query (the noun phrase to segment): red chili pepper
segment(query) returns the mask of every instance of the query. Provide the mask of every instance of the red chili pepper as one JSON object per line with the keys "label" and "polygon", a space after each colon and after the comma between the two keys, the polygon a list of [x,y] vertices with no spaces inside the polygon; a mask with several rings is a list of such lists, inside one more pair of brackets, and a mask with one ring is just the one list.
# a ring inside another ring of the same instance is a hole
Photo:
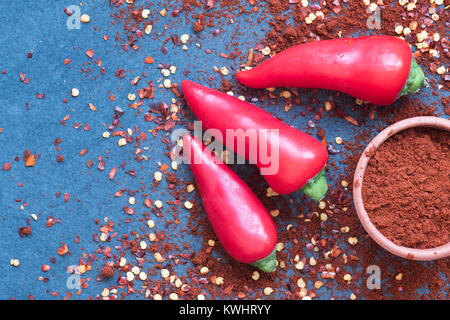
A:
{"label": "red chili pepper", "polygon": [[201,195],[204,207],[210,222],[219,240],[225,249],[235,260],[255,266],[266,272],[273,272],[276,267],[276,253],[275,249],[277,238],[277,232],[273,221],[269,213],[248,186],[240,179],[238,175],[218,158],[197,139],[186,134],[183,138],[183,151],[186,158],[189,162]]}
{"label": "red chili pepper", "polygon": [[410,47],[406,41],[390,36],[367,36],[359,38],[348,38],[318,41],[311,42],[292,47],[263,62],[251,70],[237,72],[236,76],[238,81],[251,88],[286,87],[320,88],[340,91],[365,101],[378,105],[390,105],[400,96],[416,92],[426,85],[425,76],[413,56]]}
{"label": "red chili pepper", "polygon": [[[223,134],[216,137],[232,151],[256,164],[273,190],[280,194],[289,194],[301,188],[305,193],[317,201],[323,198],[328,188],[324,173],[324,169],[328,156],[326,148],[316,139],[282,122],[263,110],[251,104],[242,101],[227,94],[205,87],[191,81],[184,80],[181,85],[185,97],[190,107],[198,119],[202,121],[202,126],[207,129],[217,129]],[[261,150],[267,147],[269,157],[265,157]],[[277,134],[270,136],[269,130]],[[255,130],[256,132],[253,139],[250,138]],[[235,136],[225,136],[231,132]],[[257,152],[249,152],[255,148]]]}

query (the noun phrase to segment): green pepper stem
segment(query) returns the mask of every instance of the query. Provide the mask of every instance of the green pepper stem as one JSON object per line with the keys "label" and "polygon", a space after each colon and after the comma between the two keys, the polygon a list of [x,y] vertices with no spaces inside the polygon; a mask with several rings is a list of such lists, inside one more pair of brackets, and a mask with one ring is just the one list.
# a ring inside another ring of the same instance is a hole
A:
{"label": "green pepper stem", "polygon": [[301,188],[303,192],[314,200],[316,201],[320,201],[325,195],[328,189],[327,181],[325,175],[325,168],[322,168],[322,170]]}
{"label": "green pepper stem", "polygon": [[256,267],[265,272],[269,273],[275,271],[277,262],[276,259],[276,252],[275,247],[274,249],[271,254],[270,254],[266,257],[251,264],[252,265]]}
{"label": "green pepper stem", "polygon": [[418,92],[421,88],[426,87],[428,86],[426,78],[422,70],[413,55],[411,62],[411,65],[408,79],[407,80],[398,97],[399,98],[404,95],[405,95]]}

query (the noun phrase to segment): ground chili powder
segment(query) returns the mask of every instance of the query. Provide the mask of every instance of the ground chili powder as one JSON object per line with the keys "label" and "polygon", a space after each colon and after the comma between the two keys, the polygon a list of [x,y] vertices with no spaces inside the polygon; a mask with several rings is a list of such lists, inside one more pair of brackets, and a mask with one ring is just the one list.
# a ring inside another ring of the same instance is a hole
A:
{"label": "ground chili powder", "polygon": [[365,208],[375,226],[388,238],[398,245],[415,248],[431,248],[446,244],[449,240],[450,224],[450,200],[448,196],[450,192],[450,132],[429,128],[412,128],[396,134],[383,143],[375,152],[369,163],[365,173],[363,185],[363,197]]}

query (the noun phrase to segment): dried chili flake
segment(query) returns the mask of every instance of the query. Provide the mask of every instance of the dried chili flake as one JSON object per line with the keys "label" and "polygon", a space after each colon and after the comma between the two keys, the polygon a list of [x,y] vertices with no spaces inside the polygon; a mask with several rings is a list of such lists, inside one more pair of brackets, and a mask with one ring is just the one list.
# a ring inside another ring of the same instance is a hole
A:
{"label": "dried chili flake", "polygon": [[45,265],[45,264],[41,266],[41,270],[42,272],[46,272],[50,271],[51,267],[49,265]]}
{"label": "dried chili flake", "polygon": [[106,164],[104,160],[100,158],[99,160],[98,167],[97,165],[98,170],[102,171],[106,168],[105,167]]}
{"label": "dried chili flake", "polygon": [[109,173],[109,179],[112,180],[113,180],[116,174],[117,170],[116,166],[115,168],[114,166]]}
{"label": "dried chili flake", "polygon": [[3,163],[2,170],[7,171],[9,171],[11,168],[11,163],[5,163],[4,165]]}
{"label": "dried chili flake", "polygon": [[153,207],[152,206],[152,202],[150,198],[149,200],[148,198],[144,200],[145,207],[146,206],[149,208]]}
{"label": "dried chili flake", "polygon": [[101,275],[105,278],[110,278],[114,276],[115,272],[114,268],[110,266],[105,266],[101,271]]}
{"label": "dried chili flake", "polygon": [[33,155],[29,155],[26,160],[25,166],[28,167],[33,167],[36,163],[35,156]]}
{"label": "dried chili flake", "polygon": [[23,227],[19,228],[18,232],[20,237],[23,238],[25,234],[26,235],[30,235],[32,232],[31,228],[28,226]]}
{"label": "dried chili flake", "polygon": [[50,216],[47,218],[46,227],[49,228],[56,224],[57,223],[61,223],[61,219],[56,219],[52,216]]}
{"label": "dried chili flake", "polygon": [[144,114],[144,121],[149,122],[153,121],[155,118],[154,116],[148,113]]}
{"label": "dried chili flake", "polygon": [[344,115],[344,119],[345,119],[351,123],[357,126],[359,126],[359,124],[355,119],[350,116],[346,115],[345,117]]}
{"label": "dried chili flake", "polygon": [[135,170],[132,169],[125,172],[125,173],[131,176],[132,177],[136,177],[137,175]]}
{"label": "dried chili flake", "polygon": [[94,54],[94,50],[92,49],[88,49],[85,53],[89,58],[93,58]]}
{"label": "dried chili flake", "polygon": [[126,73],[124,69],[121,69],[117,70],[115,74],[116,76],[117,77],[121,79],[123,79],[125,77]]}
{"label": "dried chili flake", "polygon": [[20,81],[26,84],[28,84],[30,82],[30,78],[27,77],[26,74],[25,74],[21,72],[19,72],[19,77]]}
{"label": "dried chili flake", "polygon": [[198,19],[194,24],[193,27],[195,32],[200,32],[204,30],[205,26],[202,20]]}
{"label": "dried chili flake", "polygon": [[68,253],[68,246],[65,244],[62,245],[62,246],[57,249],[57,254],[61,256],[62,256]]}
{"label": "dried chili flake", "polygon": [[64,10],[65,13],[69,16],[73,15],[72,14],[72,13],[69,8],[66,7]]}
{"label": "dried chili flake", "polygon": [[133,215],[135,214],[135,210],[132,208],[127,206],[123,208],[124,212],[129,215]]}

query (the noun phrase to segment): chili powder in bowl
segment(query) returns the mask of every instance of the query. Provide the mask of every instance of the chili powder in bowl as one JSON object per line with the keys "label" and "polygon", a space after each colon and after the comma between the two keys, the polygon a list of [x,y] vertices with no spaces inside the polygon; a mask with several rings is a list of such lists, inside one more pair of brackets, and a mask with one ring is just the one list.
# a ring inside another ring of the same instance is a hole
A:
{"label": "chili powder in bowl", "polygon": [[365,149],[358,163],[354,177],[353,192],[355,207],[360,220],[369,235],[381,246],[390,252],[404,258],[416,260],[432,260],[450,257],[450,120],[437,117],[415,117],[398,122],[385,129],[374,138]]}

